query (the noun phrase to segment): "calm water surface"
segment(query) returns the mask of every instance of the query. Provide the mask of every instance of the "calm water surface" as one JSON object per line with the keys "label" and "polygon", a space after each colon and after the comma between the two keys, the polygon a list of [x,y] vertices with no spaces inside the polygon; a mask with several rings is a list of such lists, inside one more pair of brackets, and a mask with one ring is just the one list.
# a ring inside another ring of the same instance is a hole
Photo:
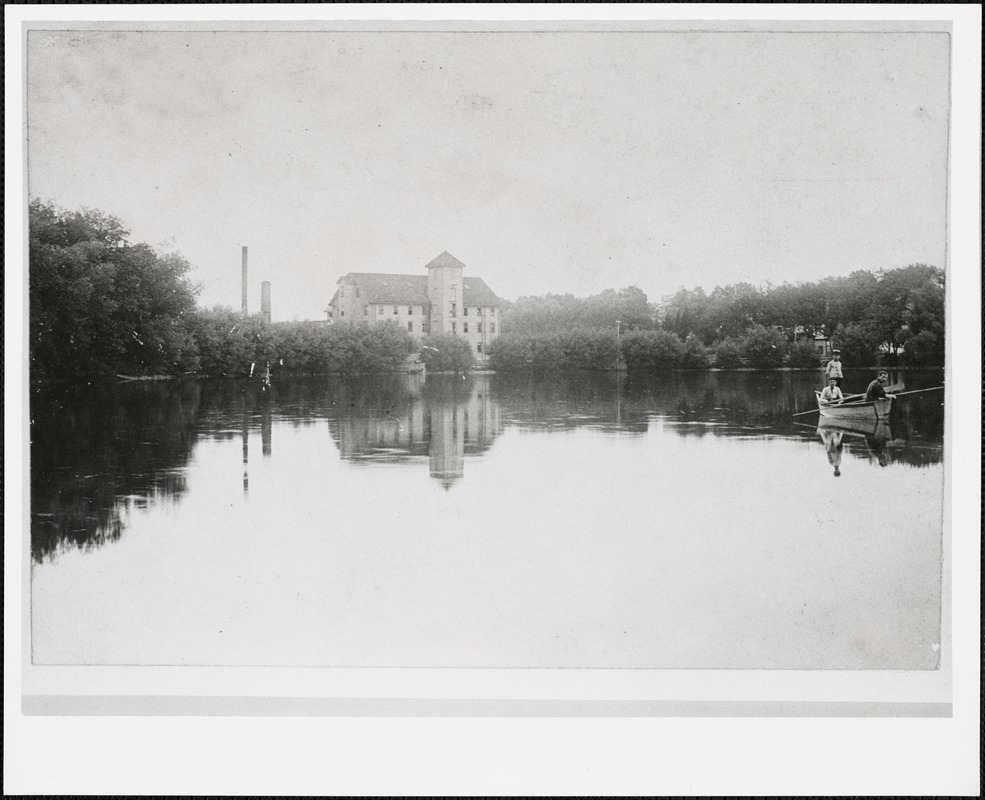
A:
{"label": "calm water surface", "polygon": [[[372,379],[281,379],[265,391],[256,383],[229,381],[45,389],[32,395],[32,657],[37,664],[172,664],[320,666],[934,669],[940,643],[943,451],[943,391],[899,398],[888,427],[818,428],[817,415],[793,416],[813,406],[817,372],[749,373],[584,374],[531,377],[396,376]],[[909,390],[942,384],[941,372],[896,373]],[[846,389],[862,391],[871,374],[847,372]]]}

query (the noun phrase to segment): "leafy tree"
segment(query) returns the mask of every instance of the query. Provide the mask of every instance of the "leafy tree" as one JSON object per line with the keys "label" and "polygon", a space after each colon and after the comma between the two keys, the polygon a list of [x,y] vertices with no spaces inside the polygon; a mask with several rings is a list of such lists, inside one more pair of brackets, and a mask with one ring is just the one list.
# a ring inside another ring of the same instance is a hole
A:
{"label": "leafy tree", "polygon": [[706,348],[695,334],[689,334],[685,340],[681,352],[680,367],[687,369],[703,369],[708,367],[710,363],[710,358]]}
{"label": "leafy tree", "polygon": [[471,347],[467,341],[453,334],[444,333],[427,336],[422,340],[421,359],[429,371],[454,372],[464,372],[474,367],[475,359]]}
{"label": "leafy tree", "polygon": [[614,331],[594,330],[576,330],[566,333],[552,333],[533,335],[506,334],[493,341],[490,347],[490,365],[494,370],[511,371],[548,371],[564,369],[611,369],[619,359],[619,348]]}
{"label": "leafy tree", "polygon": [[159,254],[145,244],[131,244],[127,239],[129,233],[117,219],[95,210],[66,211],[49,202],[33,199],[29,205],[29,301],[30,363],[33,377],[81,379],[111,374],[172,374],[196,368],[196,356],[188,322],[194,311],[197,289],[187,277],[191,265],[177,254]]}
{"label": "leafy tree", "polygon": [[783,362],[786,351],[786,340],[777,330],[761,325],[753,325],[742,339],[743,354],[751,366],[757,368],[772,368],[780,366]]}
{"label": "leafy tree", "polygon": [[834,346],[840,349],[842,354],[842,360],[846,366],[870,366],[875,365],[878,359],[880,336],[870,324],[856,323],[851,323],[847,325],[839,325],[834,334],[832,341]]}
{"label": "leafy tree", "polygon": [[815,368],[820,366],[821,358],[815,348],[812,340],[800,340],[788,347],[789,359],[788,363],[790,367],[800,368]]}
{"label": "leafy tree", "polygon": [[667,369],[679,366],[683,357],[684,346],[678,336],[668,331],[660,330],[658,331],[637,331],[631,332],[622,337],[622,356],[629,370]]}
{"label": "leafy tree", "polygon": [[701,287],[697,287],[693,290],[680,289],[674,297],[665,317],[663,326],[665,330],[677,335],[679,339],[684,339],[690,333],[695,333],[704,343],[710,343],[722,335],[719,327],[722,323],[714,314],[714,302],[709,299]]}
{"label": "leafy tree", "polygon": [[943,365],[945,356],[944,349],[944,339],[936,334],[929,330],[924,330],[914,336],[906,340],[903,360],[906,365],[913,366]]}
{"label": "leafy tree", "polygon": [[741,342],[735,338],[730,338],[725,339],[717,345],[715,349],[716,361],[716,366],[723,369],[730,369],[742,366],[743,350]]}
{"label": "leafy tree", "polygon": [[564,333],[574,330],[587,330],[616,331],[618,321],[621,331],[653,328],[655,324],[652,310],[645,294],[637,287],[633,286],[617,291],[611,289],[587,298],[577,298],[570,294],[560,295],[550,294],[538,297],[521,297],[509,308],[502,312],[503,333],[539,334]]}
{"label": "leafy tree", "polygon": [[613,368],[620,356],[620,346],[614,333],[604,330],[589,331],[585,330],[579,330],[562,339],[561,346],[564,356],[563,362],[566,367],[576,369],[588,369],[601,370]]}

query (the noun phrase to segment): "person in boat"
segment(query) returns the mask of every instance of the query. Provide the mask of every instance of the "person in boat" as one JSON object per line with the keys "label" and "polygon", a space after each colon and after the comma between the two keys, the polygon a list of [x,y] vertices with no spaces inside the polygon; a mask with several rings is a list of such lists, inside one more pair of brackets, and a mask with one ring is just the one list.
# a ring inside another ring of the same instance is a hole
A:
{"label": "person in boat", "polygon": [[839,477],[841,473],[840,469],[842,454],[843,440],[843,432],[828,428],[818,430],[825,447],[829,463],[833,468],[834,477]]}
{"label": "person in boat", "polygon": [[868,387],[865,394],[864,401],[868,402],[880,399],[894,399],[895,395],[886,393],[884,387],[889,382],[889,373],[885,370],[879,370],[876,379],[871,382]]}
{"label": "person in boat", "polygon": [[835,379],[839,388],[841,387],[843,378],[841,356],[841,350],[835,349],[832,353],[832,360],[828,362],[825,368],[825,377],[829,380],[833,378]]}
{"label": "person in boat", "polygon": [[820,394],[820,403],[823,405],[836,405],[843,402],[844,397],[837,383],[837,379],[831,376],[828,381],[828,385],[824,388]]}

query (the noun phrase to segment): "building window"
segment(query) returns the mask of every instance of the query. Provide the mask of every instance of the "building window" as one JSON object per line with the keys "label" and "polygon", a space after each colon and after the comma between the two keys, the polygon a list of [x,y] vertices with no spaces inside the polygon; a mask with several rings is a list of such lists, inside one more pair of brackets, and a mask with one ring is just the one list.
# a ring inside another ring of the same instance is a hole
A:
{"label": "building window", "polygon": [[463,315],[465,316],[469,316],[469,309],[468,307],[464,307],[463,310]]}
{"label": "building window", "polygon": [[450,315],[453,317],[457,316],[456,315],[456,303],[452,302],[450,305]]}
{"label": "building window", "polygon": [[366,305],[364,307],[364,316],[368,316],[369,312],[369,307],[370,306]]}
{"label": "building window", "polygon": [[482,353],[482,345],[481,343],[477,343],[476,347],[478,353]]}
{"label": "building window", "polygon": [[384,313],[384,309],[381,305],[379,308],[378,306],[378,312],[379,314],[383,314]]}
{"label": "building window", "polygon": [[454,334],[456,333],[456,322],[452,321],[451,324],[451,333]]}
{"label": "building window", "polygon": [[496,331],[496,327],[495,323],[490,323],[489,330],[490,333],[495,333]]}
{"label": "building window", "polygon": [[478,323],[477,328],[478,333],[482,333],[482,323]]}
{"label": "building window", "polygon": [[408,322],[407,324],[407,328],[408,332],[413,332],[413,322]]}
{"label": "building window", "polygon": [[345,312],[343,309],[340,313],[340,316],[344,317],[345,316]]}
{"label": "building window", "polygon": [[468,334],[469,330],[469,324],[470,323],[467,322],[463,323],[463,332]]}
{"label": "building window", "polygon": [[414,307],[412,306],[408,306],[408,315],[413,315],[414,311]]}
{"label": "building window", "polygon": [[393,306],[393,314],[396,315],[398,314],[398,306]]}

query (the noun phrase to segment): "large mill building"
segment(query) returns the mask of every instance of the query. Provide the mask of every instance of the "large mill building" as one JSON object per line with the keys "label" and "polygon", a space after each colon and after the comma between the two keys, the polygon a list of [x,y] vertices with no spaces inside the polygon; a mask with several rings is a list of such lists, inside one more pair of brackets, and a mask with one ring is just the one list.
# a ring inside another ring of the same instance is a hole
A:
{"label": "large mill building", "polygon": [[446,251],[426,265],[427,275],[351,272],[339,278],[338,287],[326,310],[329,322],[348,322],[377,324],[392,320],[417,338],[427,334],[448,333],[459,336],[469,342],[478,361],[485,361],[489,343],[499,335],[501,301],[480,277],[463,277],[465,265]]}

